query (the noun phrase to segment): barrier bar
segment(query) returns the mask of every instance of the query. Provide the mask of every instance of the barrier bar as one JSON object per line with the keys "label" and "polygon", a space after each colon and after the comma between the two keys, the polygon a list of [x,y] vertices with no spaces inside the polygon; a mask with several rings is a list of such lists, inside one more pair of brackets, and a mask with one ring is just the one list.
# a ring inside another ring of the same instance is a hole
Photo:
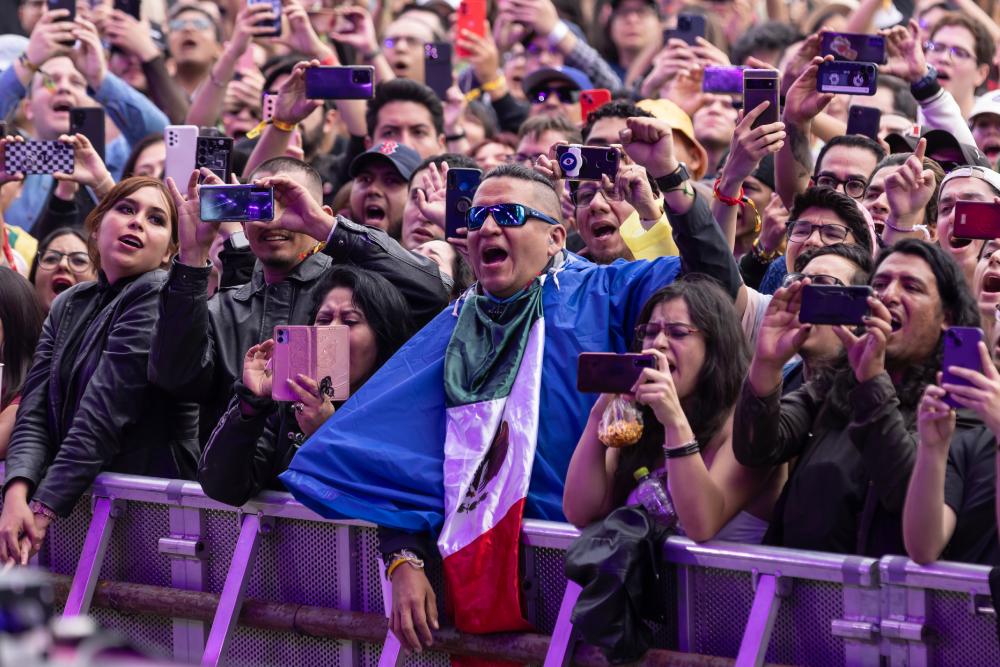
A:
{"label": "barrier bar", "polygon": [[63,616],[68,617],[87,614],[90,606],[116,519],[125,508],[120,501],[107,497],[94,497],[93,502],[93,513],[65,607]]}

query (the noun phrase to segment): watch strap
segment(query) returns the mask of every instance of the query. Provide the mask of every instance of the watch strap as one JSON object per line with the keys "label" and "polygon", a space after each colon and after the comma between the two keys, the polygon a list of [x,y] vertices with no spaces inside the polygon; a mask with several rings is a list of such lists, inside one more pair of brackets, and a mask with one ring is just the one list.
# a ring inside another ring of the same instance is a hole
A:
{"label": "watch strap", "polygon": [[685,164],[682,161],[674,171],[664,176],[654,179],[661,192],[665,193],[678,188],[681,184],[690,179],[690,174]]}

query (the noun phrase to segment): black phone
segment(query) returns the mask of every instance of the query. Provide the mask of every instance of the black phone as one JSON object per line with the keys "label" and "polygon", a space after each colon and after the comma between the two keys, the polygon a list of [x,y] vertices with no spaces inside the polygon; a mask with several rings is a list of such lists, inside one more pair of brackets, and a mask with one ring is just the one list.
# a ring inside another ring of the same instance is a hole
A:
{"label": "black phone", "polygon": [[102,107],[88,107],[86,108],[74,108],[70,110],[70,134],[82,134],[88,139],[103,161],[105,160],[105,113]]}
{"label": "black phone", "polygon": [[269,221],[273,219],[274,211],[274,202],[273,189],[249,185],[204,185],[199,188],[200,219],[204,222],[228,222]]}
{"label": "black phone", "polygon": [[870,286],[808,285],[803,288],[799,319],[801,323],[832,325],[863,325],[864,318],[870,311],[867,299],[875,293]]}
{"label": "black phone", "polygon": [[[47,0],[47,7],[49,11],[64,9],[69,11],[69,16],[59,19],[61,21],[74,22],[76,17],[76,0]],[[66,42],[62,42],[66,45],[71,46],[75,43],[75,40],[70,40]]]}
{"label": "black phone", "polygon": [[207,168],[220,178],[225,183],[229,181],[231,169],[231,161],[234,142],[232,138],[223,136],[199,136],[196,143],[195,162],[195,169]]}
{"label": "black phone", "polygon": [[981,202],[960,200],[955,203],[953,230],[953,237],[968,239],[991,239],[1000,238],[1000,206],[991,202]]}
{"label": "black phone", "polygon": [[817,79],[817,91],[827,93],[859,95],[874,95],[877,90],[878,67],[875,63],[869,62],[827,61],[820,64]]}
{"label": "black phone", "polygon": [[832,55],[836,60],[845,61],[860,61],[884,64],[886,60],[885,38],[881,35],[826,32],[821,34],[821,43],[820,47],[822,56]]}
{"label": "black phone", "polygon": [[629,393],[645,368],[657,368],[656,357],[650,354],[624,353],[626,354],[583,352],[578,357],[577,380],[577,390],[583,393],[599,393],[618,394]]}
{"label": "black phone", "polygon": [[141,0],[114,0],[114,9],[119,10],[137,19],[140,19]]}
{"label": "black phone", "polygon": [[669,39],[679,39],[690,45],[696,45],[696,37],[705,37],[706,21],[705,17],[697,14],[682,14],[677,17],[677,27],[673,29],[668,29],[663,32],[663,39],[664,45],[668,45]]}
{"label": "black phone", "polygon": [[482,177],[482,170],[474,168],[449,168],[446,180],[446,205],[445,234],[446,238],[458,238],[457,229],[467,227],[467,212],[472,203],[473,197]]}
{"label": "black phone", "polygon": [[[978,343],[984,340],[984,332],[979,327],[950,327],[944,331],[944,342],[942,362],[942,384],[946,383],[955,385],[970,386],[969,382],[952,374],[948,369],[952,367],[959,367],[982,373],[983,371]],[[962,407],[949,395],[945,395],[944,402],[957,409]]]}
{"label": "black phone", "polygon": [[435,42],[425,44],[424,68],[426,85],[432,89],[441,101],[446,99],[447,91],[453,84],[452,57],[452,44]]}
{"label": "black phone", "polygon": [[881,110],[878,108],[859,105],[854,105],[849,108],[848,114],[847,135],[862,135],[877,141],[880,127],[881,114]]}
{"label": "black phone", "polygon": [[272,10],[276,17],[273,21],[262,21],[257,27],[271,27],[273,31],[261,36],[266,37],[280,37],[282,30],[282,4],[281,0],[247,0],[247,5],[266,4],[271,5]]}
{"label": "black phone", "polygon": [[613,182],[617,174],[621,158],[619,149],[606,146],[587,146],[576,144],[560,145],[556,147],[556,158],[565,179],[573,180],[602,180],[602,175],[607,175]]}
{"label": "black phone", "polygon": [[777,122],[780,118],[780,110],[779,95],[780,87],[778,71],[769,69],[744,69],[742,74],[743,82],[743,105],[744,113],[748,113],[766,101],[770,103],[761,115],[752,123],[752,128]]}
{"label": "black phone", "polygon": [[305,75],[306,98],[311,99],[370,99],[374,97],[374,68],[370,66],[328,67],[307,67]]}

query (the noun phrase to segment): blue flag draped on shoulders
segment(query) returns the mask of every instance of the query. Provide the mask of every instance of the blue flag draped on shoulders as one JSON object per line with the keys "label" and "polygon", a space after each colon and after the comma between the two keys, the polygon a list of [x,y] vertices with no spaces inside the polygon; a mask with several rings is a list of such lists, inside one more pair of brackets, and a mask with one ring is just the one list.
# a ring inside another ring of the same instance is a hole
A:
{"label": "blue flag draped on shoulders", "polygon": [[[410,532],[429,532],[436,537],[444,522],[445,504],[444,470],[446,433],[445,354],[458,320],[461,303],[442,312],[395,354],[300,449],[280,479],[298,500],[324,517],[362,520]],[[541,300],[545,323],[537,442],[524,517],[564,522],[562,492],[569,461],[596,397],[576,392],[576,359],[581,351],[628,352],[639,311],[652,292],[674,281],[680,270],[680,259],[669,257],[599,266],[566,252],[564,261],[549,269]]]}

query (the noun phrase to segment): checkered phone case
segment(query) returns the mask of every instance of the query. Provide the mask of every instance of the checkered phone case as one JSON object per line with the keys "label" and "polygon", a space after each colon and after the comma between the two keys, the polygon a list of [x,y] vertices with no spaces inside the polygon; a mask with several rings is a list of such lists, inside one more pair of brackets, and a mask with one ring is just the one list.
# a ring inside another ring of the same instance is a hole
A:
{"label": "checkered phone case", "polygon": [[11,143],[6,145],[5,154],[4,169],[6,173],[43,174],[50,174],[56,172],[72,173],[74,169],[74,152],[72,146],[56,141],[29,141],[21,143]]}

